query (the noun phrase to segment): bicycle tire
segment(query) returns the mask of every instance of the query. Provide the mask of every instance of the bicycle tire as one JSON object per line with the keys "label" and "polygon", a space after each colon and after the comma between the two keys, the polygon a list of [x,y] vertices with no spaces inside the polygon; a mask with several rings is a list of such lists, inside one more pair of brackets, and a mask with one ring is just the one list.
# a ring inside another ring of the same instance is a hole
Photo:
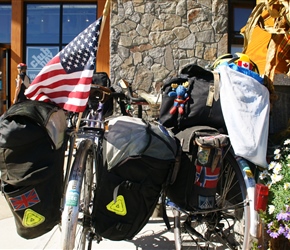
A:
{"label": "bicycle tire", "polygon": [[178,208],[173,208],[174,222],[174,230],[175,246],[176,250],[197,249],[209,249],[224,250],[228,249],[243,250],[248,250],[249,248],[250,237],[249,233],[250,229],[250,208],[248,204],[248,201],[246,185],[240,168],[232,153],[229,151],[224,158],[217,189],[215,210],[197,211],[190,212],[184,211]]}
{"label": "bicycle tire", "polygon": [[74,162],[71,169],[65,197],[64,206],[62,217],[61,229],[62,233],[62,249],[66,250],[79,249],[86,249],[90,250],[91,248],[92,239],[88,238],[91,228],[91,218],[93,194],[93,170],[94,166],[93,143],[89,138],[81,141],[75,156]]}

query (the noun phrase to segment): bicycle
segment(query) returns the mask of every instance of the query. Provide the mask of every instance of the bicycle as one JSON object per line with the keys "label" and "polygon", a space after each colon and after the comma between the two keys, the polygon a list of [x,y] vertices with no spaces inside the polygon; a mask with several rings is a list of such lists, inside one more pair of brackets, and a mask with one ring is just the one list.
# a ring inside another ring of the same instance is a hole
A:
{"label": "bicycle", "polygon": [[[98,181],[98,170],[102,168],[103,162],[102,144],[106,127],[107,119],[103,118],[102,109],[103,105],[110,98],[114,98],[119,104],[121,113],[117,115],[129,115],[125,108],[126,101],[133,101],[140,105],[148,105],[145,99],[140,97],[132,97],[132,92],[126,95],[122,91],[114,92],[110,88],[92,84],[89,101],[90,104],[90,99],[95,102],[98,100],[98,106],[92,105],[84,113],[81,117],[77,117],[77,114],[71,114],[69,118],[69,124],[70,128],[68,132],[69,142],[68,157],[64,181],[64,197],[62,203],[62,220],[61,224],[62,238],[62,249],[91,249],[93,240],[99,243],[102,239],[95,231],[93,225],[93,220],[92,216],[94,200],[94,194]],[[139,112],[143,113],[140,107]],[[77,146],[75,152],[75,144]]]}
{"label": "bicycle", "polygon": [[[253,173],[257,168],[242,158],[235,156],[229,145],[224,156],[216,197],[216,205],[214,209],[206,210],[185,211],[167,199],[166,205],[173,209],[174,219],[174,233],[176,249],[250,249],[252,236],[256,236],[256,230],[259,223],[257,213],[254,209],[254,191],[256,180]],[[63,249],[91,249],[93,240],[99,242],[103,239],[94,232],[92,217],[94,190],[98,181],[98,167],[103,165],[102,144],[103,137],[106,129],[105,122],[100,111],[107,98],[116,98],[121,108],[121,115],[129,115],[125,108],[127,102],[132,96],[132,92],[126,95],[122,92],[112,92],[107,88],[99,86],[92,86],[92,91],[100,102],[97,110],[90,110],[86,114],[87,118],[79,119],[71,119],[73,125],[77,121],[82,122],[87,126],[80,126],[80,130],[74,130],[69,132],[70,144],[65,182],[65,188],[66,192],[63,204],[62,229],[63,241]],[[78,138],[78,145],[72,166],[70,167],[73,155],[76,138]],[[132,99],[140,106],[147,101],[143,98]],[[141,119],[143,112],[139,107],[139,116]]]}
{"label": "bicycle", "polygon": [[257,218],[257,213],[254,209],[254,195],[255,179],[252,170],[255,167],[249,163],[244,159],[239,157],[235,157],[230,145],[224,156],[217,187],[216,198],[216,203],[214,208],[205,210],[197,209],[193,211],[187,211],[179,207],[169,200],[166,201],[166,205],[172,208],[174,219],[174,230],[175,246],[176,250],[195,249],[250,249],[252,238],[251,234],[256,235],[255,231],[258,223]]}

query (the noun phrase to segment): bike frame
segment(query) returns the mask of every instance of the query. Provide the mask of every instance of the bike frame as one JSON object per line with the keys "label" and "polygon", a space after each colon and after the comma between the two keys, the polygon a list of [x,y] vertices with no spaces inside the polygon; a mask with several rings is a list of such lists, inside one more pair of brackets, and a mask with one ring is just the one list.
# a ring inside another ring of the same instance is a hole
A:
{"label": "bike frame", "polygon": [[[78,180],[78,178],[70,180],[69,175],[76,176],[85,171],[84,164],[85,160],[84,157],[79,157],[76,155],[85,156],[81,154],[82,151],[86,151],[88,148],[92,148],[94,162],[93,167],[94,171],[96,171],[97,167],[96,165],[98,150],[104,134],[104,123],[102,113],[101,111],[104,104],[100,103],[97,111],[92,110],[91,109],[86,118],[80,119],[86,122],[86,129],[82,130],[77,129],[69,133],[69,138],[70,144],[68,157],[66,171],[64,180],[65,180],[62,204],[62,211],[65,205],[65,204],[69,204],[69,211],[66,213],[62,212],[62,221],[73,221],[66,230],[75,232],[77,224],[79,209],[79,202],[78,202],[80,194],[75,191],[81,189],[82,182]],[[72,160],[74,148],[75,143],[77,139],[81,139],[77,149],[75,159],[80,160],[72,165]],[[63,248],[68,249],[74,245],[75,239],[74,237],[69,237],[69,239],[64,243]],[[92,177],[96,179],[96,176]]]}

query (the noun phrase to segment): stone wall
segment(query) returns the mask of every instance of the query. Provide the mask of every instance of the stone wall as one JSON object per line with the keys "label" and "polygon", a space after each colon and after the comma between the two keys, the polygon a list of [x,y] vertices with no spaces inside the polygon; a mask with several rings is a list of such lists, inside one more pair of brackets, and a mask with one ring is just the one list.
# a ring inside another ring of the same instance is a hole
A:
{"label": "stone wall", "polygon": [[157,87],[169,78],[176,76],[182,67],[190,63],[196,63],[201,66],[205,66],[212,62],[217,57],[227,52],[228,47],[227,42],[228,5],[226,0],[125,0],[113,0],[111,8],[110,65],[110,76],[113,83],[122,78],[132,83],[135,89],[140,88],[147,90],[152,90],[152,87]]}

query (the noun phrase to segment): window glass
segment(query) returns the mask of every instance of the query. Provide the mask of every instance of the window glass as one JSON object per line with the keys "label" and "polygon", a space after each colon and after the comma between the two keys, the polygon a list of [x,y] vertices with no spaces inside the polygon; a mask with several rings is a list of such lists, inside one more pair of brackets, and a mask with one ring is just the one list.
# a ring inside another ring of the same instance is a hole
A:
{"label": "window glass", "polygon": [[0,22],[1,26],[0,31],[0,43],[10,43],[11,41],[11,5],[0,4]]}
{"label": "window glass", "polygon": [[26,60],[28,67],[27,72],[32,81],[53,56],[70,42],[81,32],[96,20],[97,6],[96,4],[27,4],[26,7],[27,22],[26,31]]}
{"label": "window glass", "polygon": [[240,34],[241,30],[246,24],[251,13],[252,13],[253,9],[256,5],[256,0],[242,0],[244,1],[229,0],[228,3],[229,3],[228,16],[229,17],[228,24],[228,36],[229,40],[228,41],[228,45],[229,51],[234,52],[241,49],[244,41],[244,37]]}
{"label": "window glass", "polygon": [[30,44],[36,44],[41,43],[46,44],[59,43],[60,23],[60,5],[28,4],[27,7],[27,21],[26,42]]}
{"label": "window glass", "polygon": [[251,8],[234,8],[234,31],[236,32],[240,32],[240,29],[244,26],[245,26],[251,13],[253,9]]}
{"label": "window glass", "polygon": [[71,41],[81,32],[93,22],[96,20],[96,5],[63,5],[63,12],[62,31],[63,29],[62,36],[62,43],[68,43]]}
{"label": "window glass", "polygon": [[230,49],[230,53],[232,54],[237,53],[241,53],[243,50],[243,45],[237,45],[233,44]]}

